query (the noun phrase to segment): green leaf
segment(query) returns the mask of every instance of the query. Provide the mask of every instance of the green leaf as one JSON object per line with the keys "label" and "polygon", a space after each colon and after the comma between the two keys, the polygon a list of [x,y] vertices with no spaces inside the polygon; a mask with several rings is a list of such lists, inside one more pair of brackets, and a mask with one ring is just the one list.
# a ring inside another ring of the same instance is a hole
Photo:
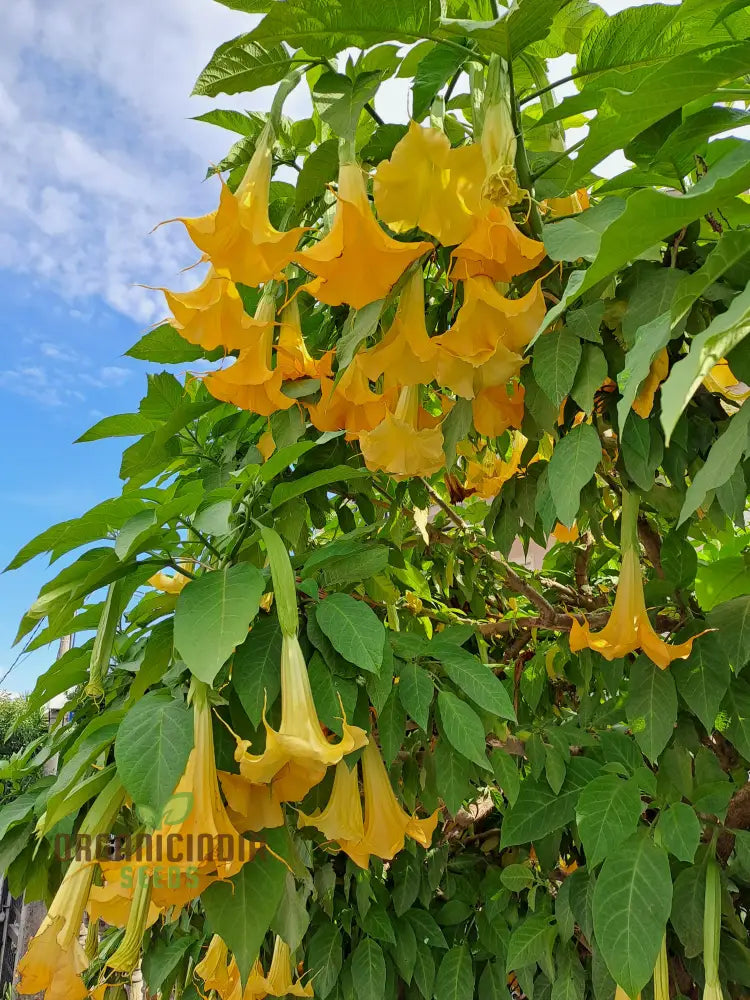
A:
{"label": "green leaf", "polygon": [[263,573],[245,562],[227,568],[206,573],[185,587],[178,599],[175,615],[174,632],[175,647],[193,674],[209,685],[224,663],[236,648],[246,639],[250,624],[257,614],[265,585]]}
{"label": "green leaf", "polygon": [[414,982],[425,1000],[432,1000],[435,977],[435,963],[432,952],[423,942],[417,939],[417,948],[414,969]]}
{"label": "green leaf", "polygon": [[557,965],[556,974],[552,984],[552,988],[550,1000],[583,1000],[585,994],[586,980],[586,974],[579,959],[576,947],[571,942],[562,948],[557,954]]}
{"label": "green leaf", "polygon": [[239,873],[228,881],[213,882],[201,895],[209,929],[220,936],[233,954],[239,968],[243,983],[247,981],[248,974],[259,953],[260,948],[284,893],[287,870],[284,864],[262,849],[252,861],[245,863]]}
{"label": "green leaf", "polygon": [[461,807],[465,799],[471,796],[472,788],[470,781],[471,768],[468,759],[454,751],[447,739],[441,739],[438,743],[434,755],[434,766],[436,774],[436,791],[451,814],[455,814]]}
{"label": "green leaf", "polygon": [[382,950],[375,940],[365,936],[357,946],[352,955],[351,967],[354,990],[357,1000],[382,1000],[383,984],[385,980],[386,968]]}
{"label": "green leaf", "polygon": [[528,865],[515,863],[507,865],[502,871],[500,878],[503,885],[512,892],[521,892],[531,886],[534,881],[534,877]]}
{"label": "green leaf", "polygon": [[146,417],[139,413],[132,413],[128,414],[117,414],[106,417],[99,421],[77,439],[75,443],[80,443],[114,437],[129,436],[139,436],[155,429],[157,422]]}
{"label": "green leaf", "polygon": [[153,826],[158,827],[164,808],[184,771],[194,742],[192,713],[182,700],[177,700],[164,690],[146,694],[132,707],[120,725],[115,742],[115,758],[119,778],[134,802],[153,817]]}
{"label": "green leaf", "polygon": [[280,691],[280,671],[282,636],[279,622],[275,615],[263,615],[257,619],[246,639],[237,649],[233,658],[232,675],[232,684],[249,719],[253,726],[258,726],[261,720],[264,704],[273,705]]}
{"label": "green leaf", "polygon": [[557,796],[546,781],[538,782],[528,778],[523,781],[517,799],[505,815],[502,826],[501,845],[507,847],[539,840],[571,822],[575,816],[576,805],[582,789],[597,776],[600,769],[597,763],[585,757],[573,757],[568,764],[565,782]]}
{"label": "green leaf", "polygon": [[[733,556],[710,563],[700,562],[695,582],[695,593],[700,607],[705,611],[709,611],[717,605],[733,598],[750,593],[750,568],[746,556]],[[745,494],[743,489],[742,501],[744,506]]]}
{"label": "green leaf", "polygon": [[592,344],[584,344],[583,351],[580,364],[570,394],[585,413],[589,414],[593,411],[595,393],[602,385],[607,377],[608,368],[606,357],[600,348]]}
{"label": "green leaf", "polygon": [[399,668],[400,679],[398,687],[399,697],[404,708],[410,717],[426,732],[427,728],[430,707],[434,693],[434,686],[431,676],[414,661],[409,660],[403,663]]}
{"label": "green leaf", "polygon": [[323,922],[310,939],[307,951],[307,965],[310,971],[310,975],[315,984],[315,992],[323,1000],[332,992],[338,981],[343,963],[341,933],[333,923]]}
{"label": "green leaf", "polygon": [[439,91],[460,68],[469,56],[469,51],[461,52],[458,48],[436,45],[420,60],[415,73],[412,89],[412,119],[420,123],[427,114],[434,99]]}
{"label": "green leaf", "polygon": [[693,808],[682,802],[675,802],[665,811],[660,814],[658,829],[662,846],[678,859],[688,863],[692,863],[700,841],[701,831],[701,826]]}
{"label": "green leaf", "polygon": [[554,974],[554,966],[552,960],[552,949],[556,934],[556,929],[550,922],[549,914],[541,912],[528,916],[517,924],[510,937],[506,962],[506,971],[510,972],[534,964],[539,964],[543,971],[551,978]]}
{"label": "green leaf", "polygon": [[199,346],[191,343],[181,336],[179,332],[169,323],[163,323],[143,336],[135,345],[125,352],[125,356],[140,360],[163,364],[180,364],[193,361],[206,355],[205,351]]}
{"label": "green leaf", "polygon": [[597,432],[592,425],[583,423],[574,428],[557,443],[548,466],[548,481],[558,519],[567,527],[571,528],[579,509],[581,490],[591,479],[601,458],[602,450]]}
{"label": "green leaf", "polygon": [[675,880],[670,920],[684,948],[687,958],[699,956],[703,949],[703,930],[706,870],[704,865],[695,865],[682,870]]}
{"label": "green leaf", "polygon": [[718,633],[712,633],[703,636],[694,643],[689,657],[682,660],[675,660],[670,666],[670,671],[676,683],[678,692],[690,709],[699,719],[709,734],[713,732],[715,721],[722,701],[728,688],[730,680],[730,669],[729,660]]}
{"label": "green leaf", "polygon": [[463,1000],[474,995],[474,975],[471,954],[467,945],[463,944],[452,947],[444,955],[439,966],[434,987],[434,994],[435,1000]]}
{"label": "green leaf", "polygon": [[511,755],[500,748],[494,748],[490,755],[490,763],[498,783],[511,806],[516,802],[520,789],[520,777],[517,765]]}
{"label": "green leaf", "polygon": [[271,495],[270,506],[274,509],[294,498],[312,490],[329,485],[335,482],[346,481],[361,478],[368,475],[367,469],[355,469],[345,465],[341,465],[331,468],[324,468],[292,481],[281,483],[275,487]]}
{"label": "green leaf", "polygon": [[149,992],[156,994],[176,969],[186,952],[197,940],[194,935],[183,935],[175,937],[168,941],[158,937],[153,941],[153,946],[144,952],[142,964],[143,976]]}
{"label": "green leaf", "polygon": [[439,661],[448,677],[481,709],[505,719],[515,721],[515,713],[508,693],[489,665],[482,663],[477,657],[460,647],[438,638],[432,642],[429,648],[430,655]]}
{"label": "green leaf", "polygon": [[642,751],[651,762],[655,763],[672,735],[677,715],[677,698],[674,680],[669,670],[662,670],[650,661],[646,655],[642,653],[634,663],[631,672],[629,692],[625,708],[631,729]]}
{"label": "green leaf", "polygon": [[218,47],[196,81],[192,95],[214,97],[221,93],[233,94],[251,91],[280,82],[289,72],[292,66],[292,59],[281,44],[266,48],[251,40],[250,35],[245,34],[231,40]]}
{"label": "green leaf", "polygon": [[728,721],[724,730],[724,735],[746,759],[750,759],[750,685],[744,681],[736,681],[731,687],[724,705],[724,710],[728,715]]}
{"label": "green leaf", "polygon": [[582,350],[580,340],[566,329],[549,332],[537,340],[534,347],[532,364],[534,376],[538,384],[557,410],[573,385],[581,358]]}
{"label": "green leaf", "polygon": [[643,807],[637,785],[633,780],[625,781],[614,775],[602,775],[586,786],[581,793],[576,810],[576,820],[586,854],[587,866],[593,866],[597,864],[634,833]]}
{"label": "green leaf", "polygon": [[708,623],[710,627],[716,629],[721,643],[728,658],[736,673],[740,673],[750,658],[750,596],[744,595],[719,605],[708,614]]}
{"label": "green leaf", "polygon": [[378,731],[380,738],[383,757],[387,768],[391,765],[396,758],[404,741],[406,724],[406,713],[394,688],[389,696],[384,706],[378,716]]}
{"label": "green leaf", "polygon": [[594,889],[593,904],[594,931],[596,939],[611,975],[629,996],[635,996],[651,978],[670,911],[672,895],[672,882],[667,854],[646,835],[636,835],[610,855],[604,863]]}
{"label": "green leaf", "polygon": [[415,857],[407,851],[401,851],[391,866],[393,881],[392,898],[395,912],[398,916],[402,916],[411,908],[418,896],[422,875],[422,867]]}
{"label": "green leaf", "polygon": [[401,977],[407,984],[411,985],[417,958],[417,946],[416,937],[412,925],[403,917],[396,921],[396,943],[393,955],[398,972]]}
{"label": "green leaf", "polygon": [[336,177],[338,168],[338,143],[336,139],[328,139],[323,142],[306,157],[298,177],[296,189],[296,204],[299,209],[312,200],[323,195],[326,189],[326,185]]}
{"label": "green leaf", "polygon": [[352,139],[365,104],[374,98],[383,74],[377,70],[358,74],[355,79],[345,75],[333,72],[325,72],[318,79],[314,87],[312,96],[321,118],[328,124],[336,135],[342,138]]}
{"label": "green leaf", "polygon": [[[594,257],[593,262],[587,270],[572,273],[560,304],[548,311],[543,329],[550,325],[572,302],[597,283],[658,242],[715,208],[716,204],[745,190],[750,186],[750,152],[746,143],[722,157],[684,196],[676,197],[654,188],[638,190],[627,199],[611,197],[583,213],[584,217],[592,213],[604,216],[606,225],[589,223],[584,240],[580,233],[580,224],[570,227],[571,220],[563,220],[548,228],[556,231],[554,259],[575,261],[582,256]],[[589,234],[593,228],[601,231],[601,239],[592,241]]]}
{"label": "green leaf", "polygon": [[621,440],[623,460],[628,474],[638,487],[648,492],[654,485],[655,475],[663,457],[664,447],[662,438],[655,421],[644,419],[634,412],[627,417]]}
{"label": "green leaf", "polygon": [[490,769],[486,757],[484,728],[479,717],[470,706],[448,691],[441,691],[438,695],[437,704],[442,730],[449,743],[463,756],[484,768]]}
{"label": "green leaf", "polygon": [[[725,484],[731,477],[736,467],[750,451],[750,401],[746,401],[739,410],[728,422],[720,436],[712,445],[705,463],[695,475],[687,490],[677,525],[682,523],[698,509],[704,501],[707,493]],[[750,298],[748,304],[747,316],[750,320]]]}
{"label": "green leaf", "polygon": [[348,595],[337,593],[329,595],[316,606],[316,619],[321,629],[330,641],[336,651],[349,661],[364,670],[377,673],[383,661],[383,652],[385,640],[385,628],[370,607]]}

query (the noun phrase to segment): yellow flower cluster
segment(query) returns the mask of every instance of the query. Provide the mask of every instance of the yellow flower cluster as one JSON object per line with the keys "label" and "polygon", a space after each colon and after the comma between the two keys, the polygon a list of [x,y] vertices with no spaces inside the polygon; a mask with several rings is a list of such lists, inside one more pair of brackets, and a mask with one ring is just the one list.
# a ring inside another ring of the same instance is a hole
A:
{"label": "yellow flower cluster", "polygon": [[[306,406],[310,422],[321,431],[344,430],[349,440],[358,440],[367,466],[398,478],[432,475],[444,467],[442,421],[458,396],[471,401],[476,432],[491,439],[522,422],[524,393],[518,381],[525,349],[541,324],[546,309],[539,280],[523,297],[507,296],[510,281],[536,267],[544,258],[543,244],[524,235],[515,225],[508,208],[521,198],[512,166],[515,140],[505,104],[487,109],[482,141],[454,149],[444,132],[412,122],[389,159],[378,166],[373,179],[374,214],[362,167],[343,156],[339,170],[337,200],[329,231],[298,249],[304,228],[279,233],[269,222],[272,132],[267,126],[235,194],[222,182],[219,207],[206,217],[179,219],[210,266],[202,285],[188,293],[165,292],[175,330],[192,343],[237,354],[232,363],[204,376],[206,388],[216,398],[265,416],[296,404],[283,390],[283,382],[304,378],[320,380],[319,398]],[[323,304],[359,309],[385,298],[401,283],[395,317],[378,343],[360,349],[348,365],[333,373],[333,351],[316,360],[307,350],[295,296],[288,300],[277,320],[276,289],[292,263],[312,275],[301,288]],[[462,292],[462,304],[449,328],[435,337],[427,328],[423,268],[438,244],[450,248],[450,278]],[[263,288],[254,317],[246,314],[237,284]],[[393,239],[381,223],[398,236],[418,228],[435,241]],[[273,451],[271,438],[263,441],[264,455]],[[419,404],[429,398],[430,414]]]}

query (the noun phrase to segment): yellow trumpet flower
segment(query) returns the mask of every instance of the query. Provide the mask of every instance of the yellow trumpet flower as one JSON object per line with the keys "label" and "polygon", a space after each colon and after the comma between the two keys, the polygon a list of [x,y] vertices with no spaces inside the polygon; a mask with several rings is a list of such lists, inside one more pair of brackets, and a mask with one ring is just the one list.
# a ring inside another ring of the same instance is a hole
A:
{"label": "yellow trumpet flower", "polygon": [[135,890],[123,938],[115,952],[106,958],[106,965],[113,969],[131,975],[138,963],[144,933],[146,929],[151,903],[152,884],[151,879],[145,879],[137,883]]}
{"label": "yellow trumpet flower", "polygon": [[154,574],[147,580],[147,584],[155,589],[171,595],[176,595],[180,593],[187,584],[191,582],[191,578],[178,571],[168,575],[163,569]]}
{"label": "yellow trumpet flower", "polygon": [[424,127],[411,120],[407,134],[395,145],[390,159],[379,163],[374,180],[374,200],[379,217],[398,233],[417,227],[435,237],[443,246],[455,245],[468,237],[481,207],[481,193],[485,172],[485,164],[481,147],[474,144],[452,149],[448,138],[440,129]]}
{"label": "yellow trumpet flower", "polygon": [[656,392],[667,376],[669,369],[669,359],[667,350],[665,347],[651,363],[648,375],[641,385],[637,395],[631,407],[639,416],[645,419],[649,416],[652,410]]}
{"label": "yellow trumpet flower", "polygon": [[276,934],[271,963],[268,974],[264,979],[264,984],[269,995],[276,997],[284,997],[290,995],[301,997],[310,997],[314,996],[313,986],[311,982],[303,985],[299,979],[293,979],[291,952],[289,946]]}
{"label": "yellow trumpet flower", "polygon": [[401,390],[395,412],[388,412],[381,423],[371,431],[362,431],[359,436],[360,447],[367,467],[372,470],[381,470],[398,479],[420,476],[430,477],[445,465],[442,431],[439,426],[424,426],[420,412],[418,386],[406,386]]}
{"label": "yellow trumpet flower", "polygon": [[494,206],[476,219],[472,233],[451,253],[454,263],[450,276],[455,280],[462,280],[481,275],[487,276],[495,282],[509,282],[515,277],[531,270],[541,262],[546,253],[543,243],[525,236],[514,223],[507,208]]}
{"label": "yellow trumpet flower", "polygon": [[245,312],[242,300],[235,286],[227,277],[218,275],[212,266],[200,286],[190,291],[182,293],[162,289],[173,318],[170,323],[184,339],[209,351],[221,347],[228,351],[239,350],[248,346],[252,341],[256,323]]}
{"label": "yellow trumpet flower", "polygon": [[211,260],[216,270],[227,275],[232,281],[255,287],[281,276],[281,272],[291,261],[304,228],[298,227],[286,232],[279,232],[271,225],[268,214],[272,159],[271,151],[272,139],[270,127],[266,126],[259,139],[255,151],[237,191],[233,194],[222,180],[218,210],[201,217],[170,220],[182,222],[194,244],[203,252],[203,259]]}
{"label": "yellow trumpet flower", "polygon": [[514,432],[512,436],[512,449],[510,455],[506,460],[488,450],[481,462],[471,461],[467,463],[465,488],[473,490],[477,496],[487,499],[494,497],[500,492],[504,484],[519,472],[521,456],[527,443],[527,438],[519,432]]}
{"label": "yellow trumpet flower", "polygon": [[274,794],[279,802],[301,800],[308,791],[322,780],[328,767],[339,762],[345,755],[363,746],[367,740],[365,732],[360,728],[347,724],[342,707],[343,735],[338,743],[329,743],[324,735],[316,711],[304,657],[297,637],[284,634],[282,638],[281,671],[282,710],[279,731],[274,730],[263,718],[266,735],[266,749],[261,755],[248,754],[249,741],[237,739],[235,758],[239,763],[241,775],[252,784],[274,784]]}
{"label": "yellow trumpet flower", "polygon": [[349,304],[357,309],[386,296],[407,266],[433,248],[430,242],[408,243],[395,241],[380,227],[370,208],[363,172],[357,163],[343,162],[339,171],[338,201],[331,230],[319,243],[296,254],[295,261],[316,277],[303,287],[319,300],[329,305]]}
{"label": "yellow trumpet flower", "polygon": [[319,403],[308,405],[310,421],[317,429],[322,431],[347,430],[347,438],[356,437],[361,431],[373,429],[383,420],[388,411],[389,403],[396,399],[393,391],[377,394],[372,391],[360,361],[362,354],[358,354],[336,381],[325,377],[321,378],[321,397]]}
{"label": "yellow trumpet flower", "polygon": [[503,207],[517,203],[522,199],[523,193],[517,183],[515,168],[517,141],[512,121],[509,101],[504,87],[500,87],[497,99],[485,111],[481,137],[481,145],[486,166],[486,175],[482,191],[483,198],[493,205]]}
{"label": "yellow trumpet flower", "polygon": [[541,203],[543,208],[549,212],[551,218],[558,218],[573,214],[580,213],[589,207],[590,203],[588,193],[586,188],[580,188],[571,195],[557,198],[551,198],[547,199]]}
{"label": "yellow trumpet flower", "polygon": [[241,408],[268,417],[275,411],[289,409],[295,401],[281,392],[282,372],[279,368],[272,369],[272,348],[275,324],[275,308],[272,288],[262,296],[255,313],[253,336],[247,347],[240,351],[238,358],[231,366],[206,375],[203,381],[209,393],[217,399],[235,404]]}
{"label": "yellow trumpet flower", "polygon": [[331,376],[334,351],[327,351],[318,361],[312,357],[307,349],[302,331],[298,304],[296,299],[292,299],[284,309],[281,316],[281,326],[279,340],[276,348],[277,358],[277,368],[281,371],[282,379],[320,378],[324,376]]}
{"label": "yellow trumpet flower", "polygon": [[557,522],[552,532],[552,535],[558,543],[573,543],[579,539],[579,530],[575,522],[570,529],[561,523]]}
{"label": "yellow trumpet flower", "polygon": [[195,967],[195,974],[203,979],[206,990],[214,990],[222,1000],[242,1000],[243,996],[242,986],[238,967],[233,956],[229,956],[227,947],[223,940],[218,935],[214,935],[205,954],[201,960]]}
{"label": "yellow trumpet flower", "polygon": [[241,775],[225,772],[219,772],[219,778],[227,803],[229,816],[233,824],[239,832],[258,831],[282,826],[284,822],[284,815],[281,803],[276,796],[276,790],[272,784],[252,784]]}
{"label": "yellow trumpet flower", "polygon": [[512,385],[503,381],[496,385],[491,385],[478,391],[472,400],[473,424],[478,433],[489,438],[498,437],[509,428],[520,428],[523,419],[525,390],[524,386],[518,383]]}
{"label": "yellow trumpet flower", "polygon": [[357,357],[360,369],[372,382],[385,373],[388,385],[394,384],[402,387],[430,383],[435,378],[438,349],[428,335],[425,323],[424,282],[421,268],[417,268],[402,290],[394,320],[388,332],[377,345],[360,353]]}
{"label": "yellow trumpet flower", "polygon": [[325,808],[310,814],[299,812],[298,827],[312,826],[319,830],[329,841],[337,841],[345,851],[344,843],[359,843],[364,835],[364,822],[360,797],[357,765],[351,768],[342,760],[336,766],[334,781],[328,802]]}
{"label": "yellow trumpet flower", "polygon": [[680,644],[672,645],[660,638],[651,625],[646,609],[637,537],[638,502],[627,491],[623,491],[621,539],[622,558],[621,569],[613,608],[607,624],[599,632],[591,633],[587,621],[582,624],[574,619],[570,635],[570,650],[576,652],[588,647],[610,660],[618,658],[641,649],[660,669],[666,669],[673,660],[688,658],[697,635]]}
{"label": "yellow trumpet flower", "polygon": [[730,402],[740,405],[750,397],[750,388],[733,374],[726,359],[722,360],[714,365],[703,380],[703,384],[709,391],[718,393]]}

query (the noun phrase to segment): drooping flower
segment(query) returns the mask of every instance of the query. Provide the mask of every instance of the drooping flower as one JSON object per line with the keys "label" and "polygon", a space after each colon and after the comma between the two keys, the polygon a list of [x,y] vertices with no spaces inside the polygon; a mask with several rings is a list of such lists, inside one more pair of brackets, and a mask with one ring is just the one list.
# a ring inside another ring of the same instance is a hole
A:
{"label": "drooping flower", "polygon": [[395,145],[390,159],[379,163],[374,180],[374,198],[378,215],[397,233],[417,227],[435,237],[442,245],[449,246],[459,243],[469,235],[481,206],[481,192],[485,175],[485,164],[481,146],[473,144],[452,149],[448,138],[440,129],[424,127],[411,120],[407,134]]}
{"label": "drooping flower", "polygon": [[646,609],[637,537],[637,501],[625,490],[623,494],[621,540],[622,558],[621,569],[613,608],[607,624],[599,632],[591,633],[587,620],[582,624],[574,619],[570,635],[570,650],[577,652],[587,647],[598,652],[609,661],[641,649],[660,669],[666,669],[673,660],[688,658],[697,635],[676,646],[665,642],[652,627]]}
{"label": "drooping flower", "polygon": [[241,775],[228,772],[219,772],[219,778],[227,803],[229,816],[237,830],[241,833],[279,827],[285,822],[282,806],[276,795],[276,790],[272,784],[252,784]]}
{"label": "drooping flower", "polygon": [[270,126],[266,126],[258,140],[255,151],[237,191],[233,194],[222,180],[218,210],[201,217],[176,219],[183,223],[192,241],[203,253],[204,259],[211,261],[216,270],[227,275],[232,281],[255,287],[281,276],[281,272],[291,261],[304,228],[299,227],[286,232],[279,232],[271,225],[268,213],[272,158],[271,152],[272,138]]}
{"label": "drooping flower", "polygon": [[327,351],[319,360],[315,360],[310,354],[305,343],[297,300],[294,297],[282,311],[280,335],[276,349],[277,357],[277,366],[284,380],[292,380],[304,378],[319,378],[323,376],[331,376],[334,351]]}
{"label": "drooping flower", "polygon": [[106,964],[115,971],[119,971],[130,975],[135,970],[139,960],[143,938],[146,929],[151,904],[152,882],[150,878],[145,878],[137,882],[123,938],[115,952],[107,957]]}
{"label": "drooping flower", "polygon": [[34,994],[43,992],[45,1000],[83,1000],[89,994],[80,977],[90,963],[78,940],[86,902],[93,879],[95,864],[82,860],[73,860],[38,932],[32,939],[25,954],[18,963],[19,978],[18,989],[19,994]]}
{"label": "drooping flower", "polygon": [[[513,124],[507,89],[498,82],[498,88],[495,100],[486,108],[482,125],[481,144],[486,166],[486,175],[482,191],[483,198],[495,206],[505,207],[515,204],[523,198],[523,192],[518,186],[515,168],[517,141]],[[491,74],[500,68],[496,66],[490,69]],[[488,90],[493,85],[488,82]]]}
{"label": "drooping flower", "polygon": [[346,430],[348,437],[356,437],[361,431],[373,429],[383,420],[396,394],[392,391],[379,394],[372,391],[360,361],[362,355],[358,353],[336,381],[325,377],[321,378],[321,398],[317,404],[308,404],[309,419],[319,431]]}
{"label": "drooping flower", "polygon": [[510,428],[520,428],[523,419],[525,390],[523,385],[519,383],[510,384],[502,382],[479,390],[472,401],[473,424],[478,433],[489,438],[497,437]]}
{"label": "drooping flower", "polygon": [[218,275],[212,266],[200,286],[190,291],[182,293],[162,289],[173,318],[171,324],[187,342],[198,345],[208,351],[221,347],[228,351],[241,350],[252,343],[257,323],[245,312],[242,300],[234,284],[228,277]]}
{"label": "drooping flower", "polygon": [[385,373],[386,384],[404,386],[428,384],[435,378],[438,349],[428,335],[425,320],[424,282],[421,268],[417,268],[404,286],[392,325],[381,341],[373,347],[358,354],[357,359],[360,370],[373,382]]}
{"label": "drooping flower", "polygon": [[332,788],[327,805],[323,810],[319,809],[310,814],[299,812],[298,827],[312,826],[318,829],[328,840],[338,842],[345,851],[344,845],[349,842],[358,843],[364,837],[364,822],[360,797],[357,765],[350,768],[344,760],[337,764]]}
{"label": "drooping flower", "polygon": [[394,413],[388,412],[380,424],[371,431],[362,431],[359,436],[360,447],[367,466],[371,471],[381,470],[398,479],[420,476],[430,477],[445,465],[442,431],[439,426],[424,426],[434,421],[424,421],[420,411],[418,386],[407,386],[402,389]]}
{"label": "drooping flower", "polygon": [[385,297],[409,264],[433,248],[430,242],[410,243],[395,241],[379,225],[370,207],[363,173],[359,165],[352,162],[342,162],[339,171],[338,199],[331,230],[319,243],[296,254],[295,261],[316,277],[303,287],[318,300],[329,305],[349,304],[357,309]]}
{"label": "drooping flower", "polygon": [[264,718],[267,745],[261,755],[250,755],[248,741],[238,739],[235,757],[239,764],[241,775],[253,784],[273,784],[278,802],[301,800],[309,790],[322,780],[328,767],[337,763],[347,754],[363,746],[367,739],[364,730],[347,724],[342,707],[343,737],[336,743],[329,742],[324,735],[316,711],[304,657],[297,637],[284,634],[282,638],[281,671],[281,692],[282,698],[281,723],[278,731],[274,730]]}
{"label": "drooping flower", "polygon": [[703,380],[703,384],[708,390],[719,394],[729,401],[739,406],[750,397],[750,387],[738,379],[731,370],[726,358],[714,365]]}
{"label": "drooping flower", "polygon": [[559,218],[570,215],[580,213],[589,207],[590,203],[588,193],[586,188],[580,188],[571,195],[557,198],[549,198],[542,202],[542,207],[548,211],[551,218]]}
{"label": "drooping flower", "polygon": [[303,985],[301,981],[293,978],[291,952],[288,945],[280,936],[276,935],[272,957],[268,975],[264,977],[264,984],[269,995],[276,997],[296,996],[301,997],[314,997],[313,985],[311,981]]}
{"label": "drooping flower", "polygon": [[405,812],[397,800],[382,758],[375,741],[371,738],[362,755],[362,770],[364,793],[364,835],[359,842],[345,841],[341,846],[360,867],[368,867],[370,854],[390,861],[403,847],[407,836],[416,841],[425,848],[429,847],[437,824],[439,809],[430,816],[421,820]]}
{"label": "drooping flower", "polygon": [[495,206],[476,218],[472,233],[451,253],[454,263],[450,276],[455,280],[462,280],[481,275],[487,276],[495,282],[509,282],[515,277],[531,270],[539,264],[546,254],[543,243],[525,236],[515,224],[507,208]]}
{"label": "drooping flower", "polygon": [[229,955],[226,944],[219,935],[213,935],[208,948],[202,959],[195,965],[195,974],[203,980],[206,990],[214,990],[222,1000],[242,1000],[243,993],[239,969],[233,956]]}
{"label": "drooping flower", "polygon": [[204,378],[204,383],[209,393],[215,398],[268,417],[275,411],[289,409],[295,401],[281,392],[282,372],[279,368],[272,368],[272,348],[275,324],[275,310],[273,290],[270,286],[262,296],[255,313],[253,336],[247,347],[241,350],[236,361],[230,366],[208,374]]}
{"label": "drooping flower", "polygon": [[504,484],[510,480],[519,471],[522,453],[527,443],[527,438],[519,432],[514,432],[512,436],[512,444],[510,456],[506,459],[488,450],[481,461],[468,461],[466,471],[466,488],[471,489],[480,497],[487,499],[494,497],[500,492]]}
{"label": "drooping flower", "polygon": [[643,419],[647,418],[651,413],[656,393],[660,385],[667,376],[669,369],[669,356],[665,347],[651,363],[648,375],[641,385],[631,408]]}

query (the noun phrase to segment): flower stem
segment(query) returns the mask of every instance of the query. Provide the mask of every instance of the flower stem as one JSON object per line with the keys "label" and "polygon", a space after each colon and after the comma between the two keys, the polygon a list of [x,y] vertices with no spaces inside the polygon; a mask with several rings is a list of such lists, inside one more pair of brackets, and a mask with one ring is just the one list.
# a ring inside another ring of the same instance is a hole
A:
{"label": "flower stem", "polygon": [[638,551],[638,536],[637,527],[639,508],[639,494],[623,489],[622,494],[621,535],[621,551]]}

